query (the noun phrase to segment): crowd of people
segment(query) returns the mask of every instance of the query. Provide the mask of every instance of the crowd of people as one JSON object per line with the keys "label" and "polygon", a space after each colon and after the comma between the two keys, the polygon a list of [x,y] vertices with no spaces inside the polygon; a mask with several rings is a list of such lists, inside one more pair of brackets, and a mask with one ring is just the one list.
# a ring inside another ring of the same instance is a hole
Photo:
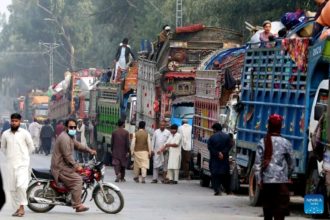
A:
{"label": "crowd of people", "polygon": [[190,159],[192,144],[192,126],[188,124],[188,120],[184,119],[180,128],[176,125],[171,125],[169,131],[166,127],[166,122],[162,121],[159,128],[155,130],[151,138],[145,129],[146,124],[144,121],[140,121],[138,125],[138,130],[134,133],[131,142],[129,134],[124,128],[124,122],[120,120],[118,122],[118,128],[112,134],[112,164],[115,170],[116,178],[115,182],[125,182],[125,170],[127,166],[127,161],[130,155],[134,158],[133,168],[134,176],[134,181],[138,183],[146,183],[147,170],[150,168],[150,164],[152,163],[153,171],[153,178],[151,183],[158,183],[160,170],[162,173],[162,183],[167,184],[177,184],[179,179],[179,171],[182,163],[184,178],[190,180]]}

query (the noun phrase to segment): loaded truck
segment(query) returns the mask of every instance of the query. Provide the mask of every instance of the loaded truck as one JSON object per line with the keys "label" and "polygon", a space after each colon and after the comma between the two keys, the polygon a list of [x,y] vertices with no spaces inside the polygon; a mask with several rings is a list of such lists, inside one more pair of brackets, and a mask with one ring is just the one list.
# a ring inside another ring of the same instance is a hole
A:
{"label": "loaded truck", "polygon": [[65,73],[65,77],[63,81],[50,87],[48,92],[51,97],[49,107],[49,112],[48,117],[52,120],[63,120],[69,117],[74,117],[84,119],[89,119],[90,93],[94,86],[100,76],[104,71],[103,69],[88,68],[90,69],[84,69],[72,72],[73,73],[67,72]]}
{"label": "loaded truck", "polygon": [[137,64],[133,63],[128,69],[126,79],[120,82],[116,82],[112,81],[108,82],[100,82],[91,92],[90,100],[92,101],[90,107],[92,116],[95,116],[97,135],[97,148],[100,159],[109,162],[109,158],[106,158],[107,152],[110,153],[111,137],[113,131],[118,127],[117,123],[119,119],[126,121],[125,127],[131,134],[135,132],[136,110],[136,96],[137,68]]}
{"label": "loaded truck", "polygon": [[239,33],[226,29],[211,27],[207,27],[200,24],[176,28],[175,32],[166,40],[161,48],[155,48],[155,53],[150,52],[142,53],[139,60],[138,85],[137,94],[137,121],[145,121],[148,133],[153,134],[154,129],[158,127],[160,121],[165,120],[170,124],[173,123],[181,125],[182,119],[187,119],[191,125],[193,124],[194,108],[194,103],[196,88],[195,84],[196,70],[203,60],[213,52],[222,48],[226,48],[241,44],[242,37]]}
{"label": "loaded truck", "polygon": [[[196,72],[196,92],[194,109],[193,136],[193,157],[194,171],[200,178],[200,185],[207,188],[210,184],[211,175],[209,169],[209,160],[210,158],[207,146],[207,141],[213,133],[212,125],[217,122],[221,123],[224,131],[233,135],[235,134],[236,120],[236,112],[234,108],[238,100],[241,73],[243,69],[245,49],[243,48],[232,48],[219,50],[206,60]],[[238,175],[238,171],[232,156],[232,153],[230,158],[231,174]],[[230,187],[234,190],[234,187]]]}
{"label": "loaded truck", "polygon": [[304,38],[296,38],[292,39],[287,38],[277,41],[276,46],[269,48],[262,47],[260,48],[250,47],[246,50],[243,71],[241,79],[241,86],[240,103],[244,106],[239,113],[237,128],[236,151],[236,161],[240,168],[240,183],[248,183],[249,187],[249,195],[251,205],[257,205],[260,201],[260,190],[256,184],[253,167],[255,158],[257,142],[265,136],[267,129],[267,120],[270,115],[276,113],[282,115],[284,118],[281,135],[289,140],[292,144],[294,152],[294,171],[292,178],[291,190],[296,194],[301,195],[310,192],[306,187],[306,180],[310,175],[309,162],[309,156],[310,152],[308,148],[310,140],[310,133],[315,125],[315,112],[319,112],[318,106],[323,103],[327,96],[328,88],[327,81],[329,77],[330,45],[330,40],[320,41],[311,46],[308,39]]}

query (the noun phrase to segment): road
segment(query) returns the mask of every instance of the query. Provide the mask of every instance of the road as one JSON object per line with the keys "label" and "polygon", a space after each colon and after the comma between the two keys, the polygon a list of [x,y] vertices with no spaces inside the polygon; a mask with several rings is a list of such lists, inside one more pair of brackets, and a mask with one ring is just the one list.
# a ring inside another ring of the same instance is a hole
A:
{"label": "road", "polygon": [[[128,171],[127,182],[117,184],[121,189],[125,199],[125,205],[123,210],[114,216],[110,216],[100,211],[93,202],[89,201],[85,204],[91,208],[87,213],[75,213],[73,209],[68,207],[56,207],[48,213],[42,214],[33,212],[26,208],[26,214],[23,219],[30,220],[42,219],[53,220],[75,220],[73,219],[100,220],[114,218],[117,220],[126,220],[131,219],[140,220],[153,220],[157,219],[166,220],[199,220],[204,219],[211,220],[226,219],[230,218],[232,220],[261,219],[262,209],[259,207],[250,207],[248,204],[248,197],[245,195],[231,195],[213,196],[213,190],[200,187],[198,180],[188,181],[181,181],[176,185],[150,184],[151,178],[149,176],[146,184],[134,183],[132,176],[132,171]],[[309,216],[304,216],[302,212],[303,208],[302,199],[294,197],[293,200],[291,216],[286,219],[307,219]],[[32,155],[32,166],[35,168],[44,168],[49,167],[51,156]],[[10,215],[13,211],[9,201],[0,213],[0,219],[16,219]],[[114,172],[112,167],[107,167],[105,181],[114,181]],[[0,155],[0,163],[2,169],[5,165],[3,155]]]}

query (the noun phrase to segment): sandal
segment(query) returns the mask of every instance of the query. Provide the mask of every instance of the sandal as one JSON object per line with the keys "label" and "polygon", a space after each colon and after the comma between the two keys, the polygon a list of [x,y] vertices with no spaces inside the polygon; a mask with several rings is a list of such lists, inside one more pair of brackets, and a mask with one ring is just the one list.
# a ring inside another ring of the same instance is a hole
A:
{"label": "sandal", "polygon": [[16,212],[11,215],[14,217],[23,217],[25,213],[23,212],[16,211]]}

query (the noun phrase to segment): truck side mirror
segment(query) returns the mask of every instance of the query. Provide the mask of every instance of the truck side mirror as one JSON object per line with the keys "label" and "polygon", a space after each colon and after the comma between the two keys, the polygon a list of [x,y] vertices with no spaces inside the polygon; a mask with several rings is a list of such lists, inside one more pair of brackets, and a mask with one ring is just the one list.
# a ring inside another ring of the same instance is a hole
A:
{"label": "truck side mirror", "polygon": [[314,109],[314,120],[318,121],[321,117],[324,112],[326,111],[327,107],[323,104],[316,104],[315,108]]}

